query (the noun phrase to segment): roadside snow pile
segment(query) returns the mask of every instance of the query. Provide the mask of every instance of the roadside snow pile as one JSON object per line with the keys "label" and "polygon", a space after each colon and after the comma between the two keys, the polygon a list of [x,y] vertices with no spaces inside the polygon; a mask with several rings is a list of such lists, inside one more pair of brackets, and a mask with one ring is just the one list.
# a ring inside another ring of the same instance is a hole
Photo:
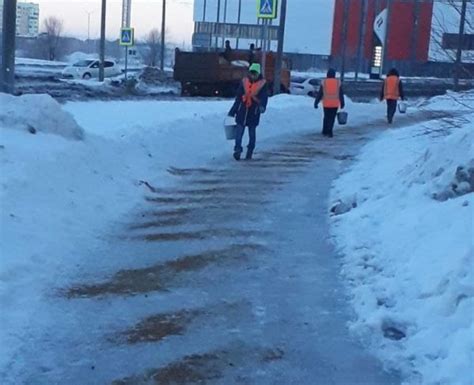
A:
{"label": "roadside snow pile", "polygon": [[76,122],[70,113],[64,111],[60,105],[50,95],[26,95],[18,97],[0,93],[0,104],[2,107],[0,111],[0,129],[7,127],[29,132],[33,134],[39,132],[59,135],[69,139],[84,139],[84,131]]}
{"label": "roadside snow pile", "polygon": [[[388,132],[364,147],[357,163],[334,183],[332,197],[337,203],[346,202],[350,207],[332,219],[332,233],[343,257],[343,274],[349,283],[352,301],[357,317],[351,325],[355,333],[371,340],[372,345],[390,368],[400,370],[407,375],[410,384],[443,385],[473,384],[472,365],[474,350],[474,272],[473,219],[474,116],[473,112],[451,117],[451,130],[440,135],[440,120]],[[442,106],[441,100],[436,100],[437,108]]]}
{"label": "roadside snow pile", "polygon": [[83,60],[94,60],[99,58],[96,54],[92,54],[86,53],[79,51],[77,51],[65,57],[67,62],[72,64]]}
{"label": "roadside snow pile", "polygon": [[454,111],[472,111],[474,108],[474,92],[473,90],[461,93],[457,93],[452,91],[448,91],[443,95],[437,96],[427,101],[421,103],[421,105],[427,105],[422,107],[431,110],[446,110],[448,109]]}

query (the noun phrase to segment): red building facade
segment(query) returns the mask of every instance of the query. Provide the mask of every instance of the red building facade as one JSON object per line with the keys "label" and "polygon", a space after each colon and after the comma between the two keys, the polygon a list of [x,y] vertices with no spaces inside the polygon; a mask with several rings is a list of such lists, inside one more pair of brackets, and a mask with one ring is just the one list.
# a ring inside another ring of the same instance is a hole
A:
{"label": "red building facade", "polygon": [[[377,53],[383,64],[384,72],[388,67],[395,66],[401,68],[406,68],[417,63],[427,62],[428,58],[431,30],[433,9],[433,0],[335,0],[331,54],[333,63],[339,66],[343,66],[345,70],[353,70],[357,68],[362,72],[366,72],[377,64]],[[384,20],[386,35],[381,42],[374,30],[374,20],[386,9],[387,16]]]}

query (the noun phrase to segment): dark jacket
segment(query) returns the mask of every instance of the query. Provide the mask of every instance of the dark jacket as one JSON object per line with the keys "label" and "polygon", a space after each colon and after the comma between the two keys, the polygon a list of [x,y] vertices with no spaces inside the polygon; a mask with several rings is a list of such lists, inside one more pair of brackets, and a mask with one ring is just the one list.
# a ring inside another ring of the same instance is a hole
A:
{"label": "dark jacket", "polygon": [[[323,98],[324,94],[323,83],[321,83],[321,85],[317,94],[316,97],[314,104],[314,105],[316,109],[318,105]],[[343,108],[345,107],[345,101],[343,89],[342,84],[339,89],[339,93],[340,107]],[[329,69],[327,73],[327,78],[335,78],[335,72],[333,69]]]}
{"label": "dark jacket", "polygon": [[[403,89],[403,85],[401,80],[399,80],[399,86],[398,84],[399,91],[399,95],[402,100],[406,99],[405,98],[404,92]],[[396,69],[392,69],[388,72],[387,76],[395,76],[399,77],[399,74],[397,70]],[[385,80],[382,84],[382,86],[380,96],[380,100],[383,100],[385,96]]]}
{"label": "dark jacket", "polygon": [[[229,116],[235,116],[237,125],[246,126],[258,126],[260,121],[260,117],[261,113],[265,111],[267,105],[268,99],[268,89],[267,84],[264,85],[256,97],[259,99],[259,103],[253,102],[250,108],[247,108],[242,99],[245,93],[243,82],[241,82],[236,95],[235,101],[232,107],[229,112]],[[261,75],[259,79],[260,80],[264,78]]]}

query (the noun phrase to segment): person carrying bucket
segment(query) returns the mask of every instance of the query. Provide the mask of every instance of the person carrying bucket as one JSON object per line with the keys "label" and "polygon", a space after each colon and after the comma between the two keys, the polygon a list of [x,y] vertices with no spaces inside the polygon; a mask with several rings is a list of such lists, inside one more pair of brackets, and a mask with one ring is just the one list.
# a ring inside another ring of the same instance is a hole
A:
{"label": "person carrying bucket", "polygon": [[382,86],[380,97],[380,101],[386,100],[387,106],[387,120],[389,124],[392,124],[393,120],[397,107],[397,102],[399,98],[405,100],[403,89],[402,81],[400,80],[398,71],[393,67],[388,73],[386,78]]}
{"label": "person carrying bucket", "polygon": [[242,151],[242,139],[246,127],[248,127],[249,135],[249,141],[246,154],[245,159],[250,160],[252,158],[256,143],[256,129],[260,121],[260,115],[265,112],[268,100],[268,91],[266,82],[261,73],[261,66],[257,63],[253,63],[249,68],[248,75],[242,81],[238,89],[234,104],[227,115],[234,117],[237,125],[234,151],[233,155],[235,160],[240,160]]}
{"label": "person carrying bucket", "polygon": [[334,69],[328,69],[327,76],[322,82],[314,103],[314,108],[318,109],[319,102],[322,100],[324,110],[324,114],[322,134],[329,137],[333,137],[333,129],[337,113],[339,108],[344,109],[345,105],[344,95],[341,83],[339,79],[336,79],[336,73]]}

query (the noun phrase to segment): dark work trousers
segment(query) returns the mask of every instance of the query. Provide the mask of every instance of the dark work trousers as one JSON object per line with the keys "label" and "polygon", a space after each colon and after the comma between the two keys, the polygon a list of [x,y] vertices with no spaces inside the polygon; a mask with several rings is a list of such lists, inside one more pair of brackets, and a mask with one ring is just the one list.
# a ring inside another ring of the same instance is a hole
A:
{"label": "dark work trousers", "polygon": [[[242,145],[242,141],[245,130],[245,127],[241,125],[237,125],[236,130],[236,136],[235,143],[234,152],[239,153],[243,151]],[[254,126],[250,126],[248,127],[249,135],[249,142],[247,148],[247,154],[251,156],[252,156],[256,143],[256,127]]]}
{"label": "dark work trousers", "polygon": [[338,109],[339,108],[330,108],[324,107],[324,112],[323,127],[322,134],[325,135],[332,137],[333,135],[333,129]]}
{"label": "dark work trousers", "polygon": [[387,117],[388,123],[392,123],[397,107],[397,100],[389,99],[386,100],[387,106]]}

